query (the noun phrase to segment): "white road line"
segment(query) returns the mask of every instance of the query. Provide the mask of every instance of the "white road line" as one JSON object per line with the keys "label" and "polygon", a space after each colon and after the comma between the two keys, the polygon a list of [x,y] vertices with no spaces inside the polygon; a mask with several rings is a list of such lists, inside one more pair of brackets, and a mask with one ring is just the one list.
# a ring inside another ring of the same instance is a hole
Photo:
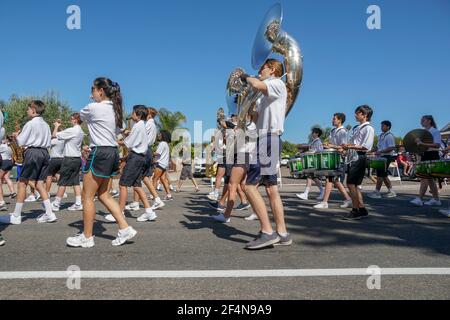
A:
{"label": "white road line", "polygon": [[74,277],[98,279],[119,279],[142,278],[152,279],[153,278],[250,278],[273,277],[325,277],[348,276],[369,276],[373,274],[384,276],[390,275],[401,276],[446,275],[450,275],[450,268],[378,268],[368,267],[370,268],[328,269],[290,269],[268,270],[191,270],[169,271],[80,271],[74,273],[73,271],[48,271],[0,272],[0,280],[29,279],[65,279],[69,277]]}

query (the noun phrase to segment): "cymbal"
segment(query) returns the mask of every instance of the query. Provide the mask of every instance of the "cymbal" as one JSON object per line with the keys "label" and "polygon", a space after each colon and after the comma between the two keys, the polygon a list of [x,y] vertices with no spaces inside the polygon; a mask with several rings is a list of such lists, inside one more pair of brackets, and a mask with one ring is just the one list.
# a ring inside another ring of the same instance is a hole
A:
{"label": "cymbal", "polygon": [[433,143],[433,138],[431,134],[428,130],[422,129],[417,129],[410,132],[405,136],[403,140],[403,144],[407,152],[414,153],[418,154],[423,153],[428,150],[428,147],[420,146],[417,145],[416,139],[420,139],[422,142],[427,143]]}

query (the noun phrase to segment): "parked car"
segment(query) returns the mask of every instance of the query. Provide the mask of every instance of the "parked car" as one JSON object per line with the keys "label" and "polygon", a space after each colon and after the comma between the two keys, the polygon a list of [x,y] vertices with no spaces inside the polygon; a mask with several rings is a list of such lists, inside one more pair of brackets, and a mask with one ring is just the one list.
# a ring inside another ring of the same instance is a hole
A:
{"label": "parked car", "polygon": [[206,176],[206,159],[204,158],[200,158],[196,157],[194,160],[194,171],[193,173],[195,176],[204,177]]}
{"label": "parked car", "polygon": [[290,159],[286,157],[283,157],[280,162],[281,166],[285,166],[288,167],[289,165],[289,161]]}

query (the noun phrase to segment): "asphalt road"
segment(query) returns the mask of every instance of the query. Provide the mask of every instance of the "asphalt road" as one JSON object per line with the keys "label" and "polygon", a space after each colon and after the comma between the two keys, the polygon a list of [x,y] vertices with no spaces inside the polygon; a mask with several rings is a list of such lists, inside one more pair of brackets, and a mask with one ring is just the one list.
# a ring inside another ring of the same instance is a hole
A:
{"label": "asphalt road", "polygon": [[[371,217],[363,221],[345,222],[338,217],[347,211],[339,208],[340,197],[334,192],[330,210],[312,210],[313,201],[300,201],[294,194],[303,191],[303,185],[286,186],[281,190],[288,227],[294,241],[293,246],[272,248],[254,252],[243,250],[244,245],[255,237],[260,228],[257,221],[248,222],[243,219],[251,211],[237,212],[228,225],[216,223],[209,216],[215,212],[207,206],[206,194],[209,190],[206,183],[200,193],[193,193],[191,188],[179,194],[160,211],[156,223],[137,223],[135,219],[141,212],[128,213],[128,221],[139,233],[132,243],[119,247],[111,247],[118,227],[102,218],[106,213],[99,203],[95,226],[96,246],[91,249],[73,249],[65,246],[65,239],[80,231],[82,224],[81,213],[64,211],[57,214],[59,221],[54,224],[40,225],[34,220],[42,211],[39,203],[27,204],[25,208],[27,220],[20,226],[0,226],[0,231],[7,241],[6,245],[0,248],[0,275],[16,271],[65,271],[71,265],[79,266],[82,271],[129,271],[224,270],[332,269],[365,268],[375,265],[381,268],[450,268],[450,219],[439,214],[436,208],[414,208],[407,203],[416,192],[419,184],[409,183],[402,187],[397,186],[398,197],[394,199],[368,200]],[[406,275],[382,276],[380,290],[369,290],[367,285],[368,275],[342,276],[224,278],[219,276],[210,278],[81,279],[81,290],[69,290],[64,279],[0,279],[0,299],[275,299],[450,299],[450,275]],[[446,207],[450,200],[450,187],[446,186],[441,195]],[[305,182],[301,180],[285,179],[285,184]],[[373,186],[366,186],[364,192],[371,190]],[[67,207],[73,199],[69,195]]]}

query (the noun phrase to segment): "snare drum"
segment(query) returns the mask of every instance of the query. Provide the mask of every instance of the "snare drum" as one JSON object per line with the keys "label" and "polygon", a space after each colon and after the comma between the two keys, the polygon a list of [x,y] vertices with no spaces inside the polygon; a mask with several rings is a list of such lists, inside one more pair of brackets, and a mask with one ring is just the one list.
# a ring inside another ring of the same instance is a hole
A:
{"label": "snare drum", "polygon": [[440,160],[438,161],[432,161],[428,162],[428,174],[435,178],[450,178],[450,160]]}
{"label": "snare drum", "polygon": [[294,158],[290,160],[289,159],[289,164],[290,172],[291,176],[296,177],[298,177],[301,173],[303,169],[302,163],[302,159],[300,158]]}
{"label": "snare drum", "polygon": [[302,163],[303,171],[306,173],[313,173],[316,169],[317,171],[317,160],[314,152],[307,152],[302,155]]}
{"label": "snare drum", "polygon": [[424,161],[422,162],[418,162],[415,167],[415,175],[420,178],[426,178],[424,179],[432,178],[431,174],[430,173],[430,161]]}
{"label": "snare drum", "polygon": [[382,170],[386,171],[387,169],[387,159],[382,157],[369,157],[368,160],[369,168],[378,170]]}
{"label": "snare drum", "polygon": [[317,169],[320,171],[326,170],[329,171],[337,171],[341,168],[341,164],[342,160],[341,155],[338,151],[332,150],[325,150],[327,151],[323,151],[316,153],[316,157]]}

